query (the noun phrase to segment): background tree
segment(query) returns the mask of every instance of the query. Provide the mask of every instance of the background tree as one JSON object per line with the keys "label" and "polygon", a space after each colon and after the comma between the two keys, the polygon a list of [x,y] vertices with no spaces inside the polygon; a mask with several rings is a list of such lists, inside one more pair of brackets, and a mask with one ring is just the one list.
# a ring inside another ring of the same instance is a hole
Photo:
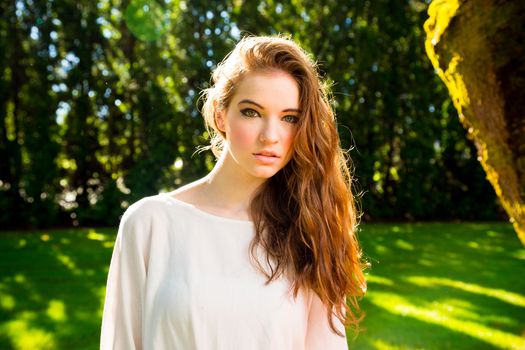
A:
{"label": "background tree", "polygon": [[468,131],[468,136],[475,142],[480,160],[495,191],[508,214],[521,241],[525,245],[525,104],[525,45],[525,3],[521,1],[506,1],[486,0],[474,2],[451,0],[440,0],[432,2],[428,11],[430,17],[425,24],[427,34],[426,47],[430,60],[447,87],[464,126]]}
{"label": "background tree", "polygon": [[503,217],[495,196],[476,158],[474,145],[465,141],[465,132],[458,121],[446,90],[439,81],[424,51],[426,3],[414,0],[393,3],[387,0],[342,2],[334,0],[319,1],[184,1],[118,0],[41,2],[19,0],[0,3],[0,158],[0,228],[60,225],[115,225],[126,207],[141,197],[172,189],[206,174],[215,165],[211,151],[195,155],[196,148],[207,144],[207,136],[199,110],[199,92],[209,86],[210,72],[242,35],[288,33],[318,60],[321,74],[331,83],[343,147],[350,148],[365,220],[404,220],[499,219]]}

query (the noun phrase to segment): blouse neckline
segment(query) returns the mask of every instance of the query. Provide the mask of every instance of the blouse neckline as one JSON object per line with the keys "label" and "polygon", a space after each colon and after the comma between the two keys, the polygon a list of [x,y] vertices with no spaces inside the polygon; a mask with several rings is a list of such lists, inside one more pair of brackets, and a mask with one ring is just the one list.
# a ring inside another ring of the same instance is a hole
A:
{"label": "blouse neckline", "polygon": [[235,223],[246,225],[253,225],[253,220],[248,220],[238,219],[226,217],[211,213],[201,209],[192,204],[183,201],[174,197],[168,193],[164,193],[160,195],[162,195],[168,199],[169,201],[174,202],[180,205],[190,209],[194,212],[202,216],[204,216],[218,220],[226,222]]}

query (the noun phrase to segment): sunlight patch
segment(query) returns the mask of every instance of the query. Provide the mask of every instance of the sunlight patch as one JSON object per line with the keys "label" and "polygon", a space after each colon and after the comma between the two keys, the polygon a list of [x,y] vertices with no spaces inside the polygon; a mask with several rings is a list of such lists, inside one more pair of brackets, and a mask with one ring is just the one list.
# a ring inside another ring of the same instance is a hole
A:
{"label": "sunlight patch", "polygon": [[93,240],[100,241],[104,241],[106,238],[107,237],[103,234],[98,233],[94,230],[90,230],[87,236],[88,239]]}
{"label": "sunlight patch", "polygon": [[376,339],[370,342],[374,345],[374,347],[375,349],[380,350],[399,350],[403,349],[403,348],[393,345],[387,343],[383,340],[379,339]]}
{"label": "sunlight patch", "polygon": [[16,304],[15,299],[10,295],[2,293],[0,293],[0,307],[4,310],[9,311],[14,309]]}
{"label": "sunlight patch", "polygon": [[509,253],[509,255],[517,259],[524,260],[525,262],[525,251],[524,249],[520,249],[520,250]]}
{"label": "sunlight patch", "polygon": [[2,327],[2,333],[7,334],[17,350],[32,350],[37,349],[44,350],[57,348],[53,334],[31,326],[32,321],[35,317],[34,313],[24,312],[18,319],[5,323]]}
{"label": "sunlight patch", "polygon": [[429,308],[421,307],[411,304],[408,300],[395,294],[391,293],[374,292],[369,294],[369,301],[377,306],[397,315],[405,317],[410,317],[428,323],[438,325],[453,331],[465,334],[490,344],[501,349],[514,349],[516,350],[525,348],[525,339],[513,334],[487,327],[481,324],[470,321],[460,320],[452,316],[447,312],[443,312],[439,310],[433,310]]}
{"label": "sunlight patch", "polygon": [[402,249],[411,251],[414,250],[414,246],[410,243],[404,240],[400,239],[399,239],[397,240],[396,240],[395,244],[397,247]]}
{"label": "sunlight patch", "polygon": [[430,286],[446,286],[462,290],[471,293],[493,297],[502,301],[516,306],[525,307],[525,297],[521,295],[501,289],[488,288],[475,284],[458,281],[446,278],[429,277],[419,276],[413,276],[405,278],[408,282],[421,286],[427,287]]}
{"label": "sunlight patch", "polygon": [[394,284],[393,281],[387,278],[379,276],[371,275],[367,275],[366,278],[367,282],[384,285],[391,286],[395,285]]}
{"label": "sunlight patch", "polygon": [[65,305],[62,301],[56,300],[51,300],[48,307],[47,312],[48,317],[52,319],[53,321],[62,322],[66,320],[67,318],[65,312]]}
{"label": "sunlight patch", "polygon": [[71,270],[74,275],[79,275],[81,272],[77,267],[73,260],[68,256],[60,253],[59,252],[56,256],[57,259],[65,266],[70,270]]}
{"label": "sunlight patch", "polygon": [[105,285],[100,287],[95,290],[95,293],[98,298],[99,302],[99,306],[97,311],[97,315],[100,317],[102,317],[104,308],[105,297],[106,291],[106,287]]}
{"label": "sunlight patch", "polygon": [[24,275],[17,273],[14,277],[14,281],[21,284],[26,283],[27,281],[26,277]]}
{"label": "sunlight patch", "polygon": [[390,251],[386,246],[382,245],[377,245],[376,244],[375,249],[378,254],[386,254],[390,252]]}

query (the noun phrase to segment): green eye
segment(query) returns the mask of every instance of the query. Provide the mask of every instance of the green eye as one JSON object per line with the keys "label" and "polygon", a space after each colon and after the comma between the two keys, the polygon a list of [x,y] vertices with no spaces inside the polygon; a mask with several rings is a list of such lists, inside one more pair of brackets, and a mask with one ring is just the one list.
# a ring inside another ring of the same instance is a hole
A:
{"label": "green eye", "polygon": [[241,112],[244,116],[251,118],[258,117],[259,115],[260,114],[256,111],[250,108],[245,108],[247,109],[242,109]]}
{"label": "green eye", "polygon": [[283,117],[283,120],[290,123],[295,124],[299,121],[299,118],[297,116],[293,115],[288,115]]}

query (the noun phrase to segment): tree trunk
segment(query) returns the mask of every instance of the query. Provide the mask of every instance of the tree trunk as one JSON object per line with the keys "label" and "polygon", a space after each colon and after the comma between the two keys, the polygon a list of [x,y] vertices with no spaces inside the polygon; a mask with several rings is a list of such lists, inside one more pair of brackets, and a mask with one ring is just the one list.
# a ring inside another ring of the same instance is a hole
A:
{"label": "tree trunk", "polygon": [[477,147],[478,157],[502,205],[507,212],[521,242],[525,245],[525,104],[525,69],[523,44],[525,37],[525,4],[522,0],[512,1],[484,0],[475,1],[455,0],[435,0],[428,9],[429,18],[425,24],[427,53],[436,71],[445,83],[459,115],[460,120]]}

